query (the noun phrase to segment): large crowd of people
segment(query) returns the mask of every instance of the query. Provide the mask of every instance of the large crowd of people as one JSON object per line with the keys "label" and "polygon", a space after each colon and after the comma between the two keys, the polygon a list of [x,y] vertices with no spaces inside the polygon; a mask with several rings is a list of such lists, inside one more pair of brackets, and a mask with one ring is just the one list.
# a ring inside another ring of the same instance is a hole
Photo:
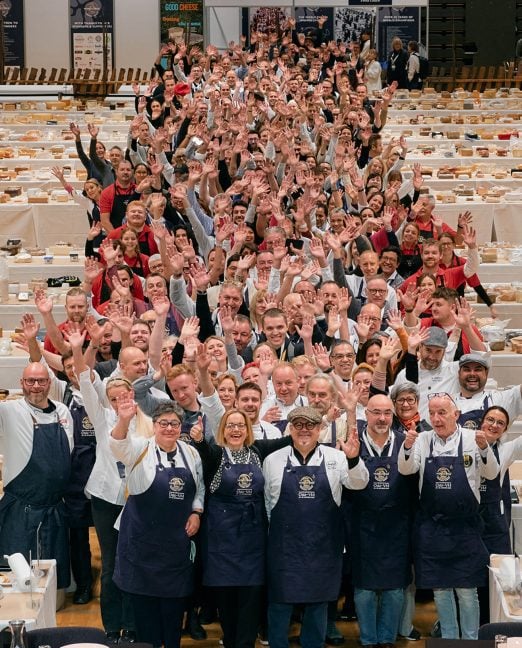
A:
{"label": "large crowd of people", "polygon": [[414,641],[415,587],[433,590],[442,637],[476,639],[480,620],[487,620],[487,567],[490,552],[510,553],[508,465],[522,456],[520,440],[506,442],[503,435],[522,410],[521,386],[502,391],[485,388],[492,362],[463,291],[466,284],[476,290],[495,311],[481,283],[473,213],[462,212],[455,230],[442,220],[417,164],[405,178],[401,171],[408,154],[408,140],[386,135],[387,110],[397,88],[419,83],[414,42],[408,54],[394,38],[385,89],[368,33],[355,43],[323,42],[321,16],[313,33],[299,34],[290,18],[277,35],[255,32],[225,50],[164,44],[156,60],[157,77],[146,88],[135,86],[136,116],[130,124],[126,149],[106,148],[93,124],[87,153],[79,127],[71,123],[78,153],[90,176],[81,192],[72,189],[58,166],[53,173],[86,209],[89,223],[83,284],[67,291],[65,322],[55,321],[52,301],[42,290],[34,297],[46,334],[39,343],[40,322],[29,313],[22,319],[20,341],[31,358],[21,377],[22,399],[0,405],[0,426],[4,442],[4,496],[0,503],[0,553],[35,550],[35,530],[41,526],[42,555],[58,559],[58,587],[67,586],[72,568],[77,605],[92,600],[89,529],[94,524],[101,549],[101,615],[109,642],[141,641],[178,648],[184,622],[194,640],[206,637],[202,624],[217,607],[225,648],[252,648],[258,635],[273,648],[287,648],[290,620],[300,618],[302,648],[344,643],[335,622],[340,599],[346,618],[358,618],[361,646],[390,648],[400,636]]}

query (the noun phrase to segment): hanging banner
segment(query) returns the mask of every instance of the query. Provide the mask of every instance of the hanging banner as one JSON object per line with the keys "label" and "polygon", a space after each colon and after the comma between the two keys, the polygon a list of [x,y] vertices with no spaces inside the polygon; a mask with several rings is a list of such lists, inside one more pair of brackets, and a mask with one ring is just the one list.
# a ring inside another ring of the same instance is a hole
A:
{"label": "hanging banner", "polygon": [[334,28],[334,9],[331,7],[295,7],[296,31],[306,35],[315,36],[318,29],[318,17],[326,16],[327,19],[322,28],[323,36],[323,42],[327,42],[333,40]]}
{"label": "hanging banner", "polygon": [[175,2],[160,0],[160,35],[162,43],[173,42],[183,42],[189,46],[197,45],[201,47],[204,39],[203,22],[203,0],[195,0],[191,2]]}
{"label": "hanging banner", "polygon": [[24,4],[23,0],[0,0],[0,13],[3,19],[4,37],[4,65],[9,66],[16,66],[23,67],[25,62],[24,22]]}
{"label": "hanging banner", "polygon": [[71,64],[74,69],[103,69],[104,59],[104,49],[106,54],[107,67],[112,68],[114,64],[113,57],[114,9],[114,0],[69,0],[70,14],[71,46]]}
{"label": "hanging banner", "polygon": [[378,49],[380,60],[385,61],[391,49],[391,42],[393,38],[398,37],[402,40],[404,49],[406,49],[410,40],[420,41],[420,11],[418,7],[380,7],[377,11]]}

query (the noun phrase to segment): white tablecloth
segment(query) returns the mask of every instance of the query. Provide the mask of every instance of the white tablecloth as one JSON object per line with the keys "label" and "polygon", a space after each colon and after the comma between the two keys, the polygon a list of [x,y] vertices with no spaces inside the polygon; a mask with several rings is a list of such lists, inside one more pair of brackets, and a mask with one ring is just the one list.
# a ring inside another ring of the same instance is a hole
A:
{"label": "white tablecloth", "polygon": [[[2,627],[8,626],[10,620],[14,618],[25,620],[27,630],[41,628],[56,627],[56,596],[57,592],[56,565],[56,560],[41,560],[40,566],[46,573],[40,586],[34,590],[34,601],[38,604],[33,608],[31,604],[31,593],[17,593],[13,587],[4,587],[4,600],[0,605],[0,617],[3,610],[9,613],[9,617],[0,619],[0,623]],[[8,602],[9,596],[16,596],[17,602],[16,606],[17,614],[13,615]]]}
{"label": "white tablecloth", "polygon": [[0,232],[5,235],[22,237],[24,246],[39,246],[43,248],[61,241],[73,244],[83,250],[88,229],[88,221],[85,209],[70,200],[66,203],[52,202],[45,204],[0,204]]}
{"label": "white tablecloth", "polygon": [[29,283],[34,278],[54,278],[69,275],[73,275],[78,277],[83,280],[84,270],[84,266],[83,245],[82,245],[78,262],[71,262],[68,257],[54,257],[53,264],[48,264],[43,261],[43,257],[32,257],[31,263],[15,263],[9,259],[9,282]]}

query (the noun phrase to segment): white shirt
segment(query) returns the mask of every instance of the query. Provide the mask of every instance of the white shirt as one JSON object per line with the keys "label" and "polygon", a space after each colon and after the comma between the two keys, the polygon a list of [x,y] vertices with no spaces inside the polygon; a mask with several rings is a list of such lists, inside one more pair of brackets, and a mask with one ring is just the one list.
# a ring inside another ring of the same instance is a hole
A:
{"label": "white shirt", "polygon": [[[121,477],[117,464],[111,452],[109,445],[110,434],[117,421],[117,415],[112,407],[105,407],[100,403],[96,389],[90,379],[90,370],[86,370],[79,375],[80,388],[86,412],[94,428],[97,443],[95,464],[85,488],[86,494],[104,500],[113,504],[123,505],[125,500],[125,479]],[[130,428],[131,436],[136,434],[136,417],[131,421]],[[150,421],[150,429],[152,434],[152,421],[143,415],[144,419]]]}
{"label": "white shirt", "polygon": [[[418,375],[418,386],[420,395],[419,402],[419,412],[422,418],[429,420],[428,405],[428,396],[432,393],[445,392],[453,395],[459,392],[460,388],[458,378],[458,369],[459,365],[458,361],[450,362],[443,359],[438,368],[433,370],[423,369],[419,362]],[[397,376],[394,384],[398,385],[407,381],[406,376],[406,370],[402,369]]]}
{"label": "white shirt", "polygon": [[497,405],[503,407],[509,413],[510,422],[517,418],[522,412],[522,402],[521,387],[517,385],[503,390],[488,390],[479,392],[468,398],[463,396],[459,393],[453,398],[456,404],[461,413],[465,413],[472,410],[481,409],[485,410],[493,405]]}
{"label": "white shirt", "polygon": [[[119,440],[110,437],[109,446],[114,459],[125,464],[128,473],[127,486],[129,494],[134,495],[146,492],[153,482],[156,475],[156,469],[158,462],[157,451],[159,451],[161,464],[167,468],[171,465],[166,453],[157,446],[154,438],[132,437],[127,436],[125,439]],[[191,446],[178,440],[176,453],[173,458],[175,467],[184,467],[190,470],[195,481],[196,491],[192,504],[192,509],[203,510],[205,491],[202,464],[198,452]],[[146,447],[147,452],[141,461],[136,465],[134,465]],[[183,458],[187,461],[186,465]]]}
{"label": "white shirt", "polygon": [[[201,412],[207,416],[209,427],[215,434],[219,426],[222,417],[225,413],[225,409],[216,390],[210,396],[203,396],[200,394],[198,398],[201,406]],[[270,423],[264,421],[261,423],[259,421],[252,426],[255,440],[281,438],[281,433],[279,429]]]}
{"label": "white shirt", "polygon": [[[348,469],[348,462],[344,452],[324,445],[318,445],[313,452],[312,456],[308,462],[307,466],[318,466],[324,461],[327,476],[334,501],[340,506],[343,486],[355,490],[361,490],[365,488],[368,482],[369,476],[364,462],[360,459],[355,467]],[[292,446],[288,446],[271,454],[263,462],[263,472],[265,480],[265,503],[268,516],[276,505],[280,496],[282,480],[284,475],[288,458],[290,458],[290,463],[295,466],[301,465],[296,457]]]}
{"label": "white shirt", "polygon": [[280,420],[286,420],[289,413],[297,407],[306,406],[308,405],[308,399],[304,396],[298,395],[294,402],[289,405],[284,404],[280,399],[274,396],[265,400],[261,407],[259,417],[262,418],[266,411],[273,407],[278,407],[281,412]]}
{"label": "white shirt", "polygon": [[55,401],[51,401],[57,408],[52,412],[46,413],[28,403],[25,398],[13,401],[0,402],[0,436],[2,440],[2,445],[4,458],[3,467],[3,482],[5,486],[21,473],[30,460],[33,449],[34,419],[40,424],[45,424],[59,422],[65,430],[71,451],[73,447],[73,423],[71,415],[67,407],[63,404]]}
{"label": "white shirt", "polygon": [[457,456],[460,439],[462,435],[462,454],[472,456],[472,463],[464,469],[470,486],[477,500],[480,501],[480,485],[481,477],[488,479],[494,479],[499,471],[499,465],[490,446],[482,452],[475,442],[475,431],[457,427],[456,432],[445,440],[441,439],[433,430],[424,432],[418,436],[412,448],[406,452],[403,444],[399,452],[398,465],[399,472],[405,476],[419,472],[419,493],[422,489],[423,477],[426,461],[430,454],[430,445],[433,438],[433,456]]}

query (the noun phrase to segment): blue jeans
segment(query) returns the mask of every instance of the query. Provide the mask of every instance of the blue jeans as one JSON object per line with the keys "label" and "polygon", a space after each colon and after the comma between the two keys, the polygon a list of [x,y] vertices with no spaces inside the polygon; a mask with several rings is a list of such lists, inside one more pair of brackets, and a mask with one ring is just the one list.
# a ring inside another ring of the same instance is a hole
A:
{"label": "blue jeans", "polygon": [[399,634],[405,637],[407,637],[413,629],[413,619],[415,612],[415,596],[416,588],[414,583],[411,583],[404,591],[404,600],[399,628]]}
{"label": "blue jeans", "polygon": [[[326,634],[328,602],[323,603],[307,604],[304,605],[300,637],[300,643],[302,648],[322,648]],[[268,607],[268,639],[270,648],[288,648],[288,634],[293,607],[293,604],[280,603],[270,603]]]}
{"label": "blue jeans", "polygon": [[354,593],[355,605],[360,632],[360,641],[363,646],[388,643],[394,643],[397,637],[404,599],[404,589],[380,590],[370,590],[355,588]]}
{"label": "blue jeans", "polygon": [[460,624],[462,639],[476,640],[478,638],[479,618],[479,602],[476,588],[456,588],[455,590],[451,589],[434,589],[434,597],[441,627],[441,636],[445,639],[459,639],[459,627],[454,592],[456,592],[459,602],[460,620]]}

